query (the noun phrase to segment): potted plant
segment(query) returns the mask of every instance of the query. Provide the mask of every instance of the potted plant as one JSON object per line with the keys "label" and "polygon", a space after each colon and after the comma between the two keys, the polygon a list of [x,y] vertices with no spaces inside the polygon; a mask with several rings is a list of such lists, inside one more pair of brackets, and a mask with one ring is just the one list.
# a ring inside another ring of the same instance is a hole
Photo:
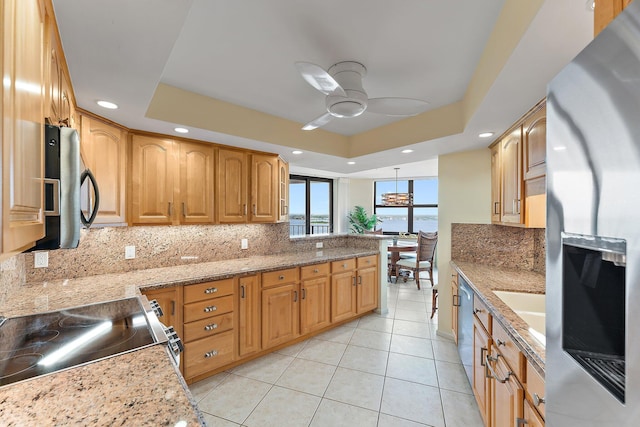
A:
{"label": "potted plant", "polygon": [[348,219],[350,224],[350,229],[353,233],[358,234],[364,234],[365,231],[374,230],[378,223],[383,222],[374,214],[369,216],[363,206],[355,206],[352,211],[350,211],[348,215]]}

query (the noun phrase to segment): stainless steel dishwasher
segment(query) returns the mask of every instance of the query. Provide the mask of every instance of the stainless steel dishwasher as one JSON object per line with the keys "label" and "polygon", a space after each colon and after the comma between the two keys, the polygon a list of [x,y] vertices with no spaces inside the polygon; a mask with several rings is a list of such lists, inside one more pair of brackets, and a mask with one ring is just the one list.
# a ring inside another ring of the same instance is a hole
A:
{"label": "stainless steel dishwasher", "polygon": [[458,282],[458,292],[459,296],[458,301],[458,352],[470,383],[472,383],[473,364],[473,292],[467,282],[459,275]]}

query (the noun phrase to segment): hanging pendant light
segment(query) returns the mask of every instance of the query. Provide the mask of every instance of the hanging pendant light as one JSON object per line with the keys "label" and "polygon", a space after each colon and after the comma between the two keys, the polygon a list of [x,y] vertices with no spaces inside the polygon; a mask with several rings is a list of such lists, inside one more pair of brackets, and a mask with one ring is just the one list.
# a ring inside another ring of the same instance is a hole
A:
{"label": "hanging pendant light", "polygon": [[382,194],[382,204],[385,206],[408,206],[412,205],[413,201],[413,193],[398,193],[398,172],[399,168],[394,168],[396,177],[395,178],[396,188],[394,193],[386,193]]}

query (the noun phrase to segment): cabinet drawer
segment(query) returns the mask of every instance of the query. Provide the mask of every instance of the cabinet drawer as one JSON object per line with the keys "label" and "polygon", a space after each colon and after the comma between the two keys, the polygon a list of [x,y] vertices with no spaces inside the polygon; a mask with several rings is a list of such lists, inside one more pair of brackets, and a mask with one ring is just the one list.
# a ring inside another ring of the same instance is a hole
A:
{"label": "cabinet drawer", "polygon": [[295,283],[298,281],[298,268],[291,268],[289,269],[279,270],[271,272],[266,273],[262,273],[262,288],[276,286],[284,284]]}
{"label": "cabinet drawer", "polygon": [[518,378],[524,378],[523,374],[524,366],[524,357],[516,345],[499,322],[493,322],[493,332],[494,346],[502,355],[511,369]]}
{"label": "cabinet drawer", "polygon": [[212,299],[184,305],[184,323],[195,321],[233,311],[233,295]]}
{"label": "cabinet drawer", "polygon": [[[545,380],[534,368],[529,361],[527,361],[526,368],[526,393],[528,398],[543,417],[545,416],[545,403],[539,400],[544,398],[545,394]],[[539,404],[535,406],[537,400]]]}
{"label": "cabinet drawer", "polygon": [[233,361],[234,355],[234,331],[228,331],[211,337],[205,338],[185,344],[184,354],[185,378],[191,378],[222,366]]}
{"label": "cabinet drawer", "polygon": [[487,331],[491,334],[492,332],[492,318],[485,304],[480,300],[478,296],[474,293],[474,297],[473,301],[474,307],[474,311],[473,309],[475,315]]}
{"label": "cabinet drawer", "polygon": [[190,342],[205,337],[210,336],[224,332],[233,328],[233,312],[228,313],[188,323],[184,325],[184,342]]}
{"label": "cabinet drawer", "polygon": [[318,264],[306,266],[300,268],[301,274],[301,278],[302,280],[314,278],[328,275],[330,268],[328,263],[324,263],[322,264]]}
{"label": "cabinet drawer", "polygon": [[229,279],[184,286],[184,303],[189,303],[228,295],[232,294],[234,289],[234,278]]}
{"label": "cabinet drawer", "polygon": [[361,257],[357,258],[357,267],[358,269],[370,267],[378,265],[377,264],[377,256],[375,255],[370,255],[372,256]]}
{"label": "cabinet drawer", "polygon": [[337,273],[341,272],[354,270],[356,267],[356,260],[352,258],[353,259],[349,259],[337,261],[333,261],[331,264],[331,272],[333,273]]}
{"label": "cabinet drawer", "polygon": [[526,427],[544,427],[545,423],[541,416],[537,412],[528,401],[525,400],[524,405],[524,418],[526,422]]}

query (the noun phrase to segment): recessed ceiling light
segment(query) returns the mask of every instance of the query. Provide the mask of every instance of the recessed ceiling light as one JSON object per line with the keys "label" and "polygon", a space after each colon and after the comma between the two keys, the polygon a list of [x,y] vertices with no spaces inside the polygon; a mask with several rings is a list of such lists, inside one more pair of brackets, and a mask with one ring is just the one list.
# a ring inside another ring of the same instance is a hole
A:
{"label": "recessed ceiling light", "polygon": [[492,136],[495,134],[492,132],[484,132],[477,135],[481,138],[487,138]]}
{"label": "recessed ceiling light", "polygon": [[346,162],[348,163],[346,164],[353,165],[357,162],[353,161],[349,161],[350,162]]}
{"label": "recessed ceiling light", "polygon": [[101,101],[97,101],[97,104],[102,107],[104,108],[111,109],[117,109],[118,107],[118,105],[114,103],[106,101],[100,100]]}
{"label": "recessed ceiling light", "polygon": [[185,134],[189,132],[189,130],[185,128],[180,127],[176,127],[175,129],[174,127],[174,131],[178,133],[182,133]]}
{"label": "recessed ceiling light", "polygon": [[294,150],[293,152],[292,150],[292,154],[297,155],[303,154],[303,151],[298,150]]}
{"label": "recessed ceiling light", "polygon": [[410,153],[411,153],[415,150],[409,149],[404,149],[406,150],[402,150],[401,153],[407,154]]}

